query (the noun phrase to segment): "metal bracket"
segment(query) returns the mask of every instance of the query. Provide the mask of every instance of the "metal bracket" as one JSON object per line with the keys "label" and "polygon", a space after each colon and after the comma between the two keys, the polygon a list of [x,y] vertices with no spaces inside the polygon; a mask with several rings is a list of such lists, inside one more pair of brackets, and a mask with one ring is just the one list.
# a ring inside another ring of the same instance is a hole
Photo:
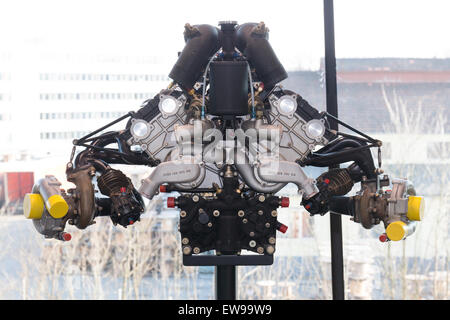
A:
{"label": "metal bracket", "polygon": [[200,255],[183,255],[183,266],[208,266],[237,265],[273,265],[273,255],[219,255],[221,256],[213,255],[209,255],[204,254]]}

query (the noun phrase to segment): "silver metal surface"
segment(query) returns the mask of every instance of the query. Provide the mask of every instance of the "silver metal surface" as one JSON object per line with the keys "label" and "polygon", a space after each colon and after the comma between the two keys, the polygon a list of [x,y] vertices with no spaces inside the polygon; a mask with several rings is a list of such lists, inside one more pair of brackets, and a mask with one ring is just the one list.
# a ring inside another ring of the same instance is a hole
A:
{"label": "silver metal surface", "polygon": [[144,196],[149,199],[152,199],[154,195],[158,193],[159,186],[164,183],[177,183],[178,185],[182,183],[190,183],[204,179],[205,173],[205,168],[203,163],[195,161],[195,159],[191,157],[186,157],[186,158],[164,162],[156,166],[148,177],[142,180],[142,184],[138,191]]}
{"label": "silver metal surface", "polygon": [[[186,99],[183,94],[177,101],[177,110],[170,114],[160,113],[149,122],[139,119],[131,119],[131,131],[132,137],[126,142],[131,146],[140,146],[142,150],[148,154],[149,156],[162,162],[165,161],[170,151],[174,149],[176,145],[174,136],[175,125],[185,125],[186,114],[184,108]],[[139,136],[133,129],[137,126],[142,126],[142,124],[146,126],[149,132],[143,136]]]}
{"label": "silver metal surface", "polygon": [[316,187],[315,180],[308,177],[301,167],[297,163],[283,160],[275,161],[269,158],[261,159],[257,168],[257,172],[259,176],[263,181],[275,183],[293,183],[297,185],[300,192],[302,192],[304,197],[307,199],[318,193],[318,188]]}
{"label": "silver metal surface", "polygon": [[[285,112],[280,106],[280,99],[272,94],[269,98],[271,108],[269,112],[272,121],[271,124],[273,125],[282,127],[283,131],[279,147],[280,149],[280,153],[284,158],[285,160],[292,161],[304,159],[317,145],[326,145],[329,141],[323,137],[325,130],[323,120],[312,120],[309,122],[314,122],[314,125],[323,127],[323,132],[317,136],[312,136],[307,129],[307,122],[295,112],[289,113]],[[294,99],[294,96],[287,96],[290,98],[285,97],[285,99]]]}

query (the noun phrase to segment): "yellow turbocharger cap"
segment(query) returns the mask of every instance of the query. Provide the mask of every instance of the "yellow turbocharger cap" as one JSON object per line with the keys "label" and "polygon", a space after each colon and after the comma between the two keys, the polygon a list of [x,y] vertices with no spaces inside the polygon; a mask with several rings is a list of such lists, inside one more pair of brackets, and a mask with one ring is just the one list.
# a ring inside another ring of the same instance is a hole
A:
{"label": "yellow turbocharger cap", "polygon": [[389,239],[393,241],[397,241],[401,240],[405,237],[406,233],[406,228],[405,230],[406,225],[407,224],[402,221],[396,221],[389,224],[386,229],[386,233]]}
{"label": "yellow turbocharger cap", "polygon": [[417,221],[421,221],[423,218],[425,206],[424,199],[423,197],[415,196],[409,196],[408,203],[408,209],[407,216],[409,220]]}
{"label": "yellow turbocharger cap", "polygon": [[25,195],[23,203],[23,212],[25,217],[29,219],[40,219],[42,216],[44,209],[44,202],[42,196],[38,194],[29,193]]}
{"label": "yellow turbocharger cap", "polygon": [[46,202],[46,206],[48,211],[53,218],[61,218],[65,216],[67,214],[69,207],[67,203],[61,195],[51,195]]}

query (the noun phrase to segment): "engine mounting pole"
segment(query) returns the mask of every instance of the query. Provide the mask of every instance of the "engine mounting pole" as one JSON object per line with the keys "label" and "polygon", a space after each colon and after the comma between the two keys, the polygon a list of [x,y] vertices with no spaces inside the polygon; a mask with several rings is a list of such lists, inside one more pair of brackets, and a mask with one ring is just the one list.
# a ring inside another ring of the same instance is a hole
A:
{"label": "engine mounting pole", "polygon": [[219,265],[215,267],[215,288],[216,300],[236,300],[237,292],[237,267],[234,265]]}
{"label": "engine mounting pole", "polygon": [[[324,27],[325,49],[325,65],[326,87],[326,107],[328,113],[337,118],[338,116],[337,90],[336,71],[335,43],[334,28],[334,11],[333,0],[324,0]],[[345,296],[344,292],[343,257],[342,230],[342,223],[340,215],[330,211],[330,229],[331,251],[332,291],[333,300],[344,300]],[[331,129],[338,130],[338,123],[331,118],[329,121]],[[330,169],[339,167],[339,165],[330,166]]]}

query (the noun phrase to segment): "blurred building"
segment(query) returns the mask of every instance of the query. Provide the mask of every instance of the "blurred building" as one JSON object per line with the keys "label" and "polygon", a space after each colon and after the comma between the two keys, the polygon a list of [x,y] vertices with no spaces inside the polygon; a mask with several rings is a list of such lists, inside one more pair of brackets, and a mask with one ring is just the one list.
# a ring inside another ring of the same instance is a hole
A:
{"label": "blurred building", "polygon": [[[339,118],[364,132],[377,133],[386,133],[386,126],[391,120],[386,110],[385,102],[382,89],[384,88],[388,98],[393,99],[393,92],[402,99],[411,115],[419,117],[428,114],[434,114],[441,112],[450,118],[450,59],[368,58],[361,59],[350,58],[346,59],[337,59],[336,65],[337,73]],[[324,64],[322,60],[320,71],[292,71],[283,83],[287,87],[298,92],[314,106],[321,110],[326,110],[326,102],[324,72]],[[450,120],[445,126],[445,132],[450,133]],[[418,114],[420,107],[422,113]]]}
{"label": "blurred building", "polygon": [[[0,161],[31,159],[70,154],[72,140],[83,136],[95,129],[108,123],[129,111],[137,110],[142,102],[153,96],[169,83],[167,75],[170,70],[158,57],[68,54],[41,52],[25,57],[19,53],[13,53],[0,55]],[[124,128],[123,123],[116,128]]]}
{"label": "blurred building", "polygon": [[[381,139],[383,143],[383,164],[389,165],[406,164],[445,166],[450,165],[450,59],[376,58],[372,59],[337,59],[338,100],[339,118],[357,129]],[[298,92],[315,107],[322,111],[326,111],[326,99],[323,61],[321,69],[316,71],[293,71],[283,83],[284,86]],[[405,138],[413,137],[414,144],[405,144]],[[413,158],[410,151],[412,147],[415,151]],[[341,131],[349,131],[340,126]]]}

